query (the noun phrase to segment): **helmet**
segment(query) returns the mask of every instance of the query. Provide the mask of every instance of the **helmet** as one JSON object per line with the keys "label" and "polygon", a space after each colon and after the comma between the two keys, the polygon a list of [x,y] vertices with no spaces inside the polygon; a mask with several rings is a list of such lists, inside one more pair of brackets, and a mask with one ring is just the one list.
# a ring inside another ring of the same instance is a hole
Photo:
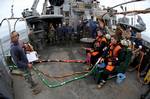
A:
{"label": "helmet", "polygon": [[106,39],[111,39],[111,38],[110,34],[107,34],[105,35]]}
{"label": "helmet", "polygon": [[128,46],[128,44],[126,40],[121,40],[121,44],[125,46]]}

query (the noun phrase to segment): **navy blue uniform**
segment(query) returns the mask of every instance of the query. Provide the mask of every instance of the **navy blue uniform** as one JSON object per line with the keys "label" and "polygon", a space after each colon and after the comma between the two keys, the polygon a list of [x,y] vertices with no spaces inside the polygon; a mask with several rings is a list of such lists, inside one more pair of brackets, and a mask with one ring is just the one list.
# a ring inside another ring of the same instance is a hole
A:
{"label": "navy blue uniform", "polygon": [[27,82],[31,84],[31,87],[35,86],[35,84],[32,78],[31,73],[28,67],[28,60],[25,53],[23,49],[19,44],[18,42],[16,43],[12,43],[10,51],[12,57],[14,61],[14,62],[21,71],[23,71],[23,74],[26,81],[27,79]]}
{"label": "navy blue uniform", "polygon": [[13,59],[18,68],[27,68],[28,61],[24,51],[22,48],[23,47],[20,47],[19,43],[14,43],[11,45],[11,49],[10,52]]}
{"label": "navy blue uniform", "polygon": [[140,39],[136,39],[134,40],[135,44],[135,48],[139,48],[139,46],[142,46],[142,40]]}

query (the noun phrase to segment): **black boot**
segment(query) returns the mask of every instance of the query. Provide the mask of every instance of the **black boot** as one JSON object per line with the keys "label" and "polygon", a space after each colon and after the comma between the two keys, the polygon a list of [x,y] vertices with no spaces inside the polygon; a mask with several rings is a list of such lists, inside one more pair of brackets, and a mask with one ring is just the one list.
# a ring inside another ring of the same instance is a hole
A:
{"label": "black boot", "polygon": [[31,83],[31,88],[30,86],[31,89],[35,88],[38,84],[39,83],[35,83],[33,80]]}

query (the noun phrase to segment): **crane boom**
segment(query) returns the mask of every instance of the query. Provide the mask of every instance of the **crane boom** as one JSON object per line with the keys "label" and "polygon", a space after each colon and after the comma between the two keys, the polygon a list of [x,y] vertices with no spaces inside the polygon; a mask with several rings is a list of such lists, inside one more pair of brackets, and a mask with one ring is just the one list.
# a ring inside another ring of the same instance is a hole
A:
{"label": "crane boom", "polygon": [[34,0],[34,2],[31,8],[32,11],[36,11],[37,6],[39,2],[39,0]]}
{"label": "crane boom", "polygon": [[44,5],[43,3],[43,7],[42,14],[45,15],[46,15],[46,11],[47,9],[46,8],[48,4],[47,5],[48,0],[45,0]]}

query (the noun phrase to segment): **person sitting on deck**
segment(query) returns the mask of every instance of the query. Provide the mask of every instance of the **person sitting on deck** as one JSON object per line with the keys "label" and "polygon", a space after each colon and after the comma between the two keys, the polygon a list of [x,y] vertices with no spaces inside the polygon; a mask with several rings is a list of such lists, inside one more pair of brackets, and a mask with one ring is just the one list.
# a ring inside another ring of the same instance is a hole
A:
{"label": "person sitting on deck", "polygon": [[111,43],[109,49],[109,53],[108,51],[109,55],[105,58],[104,57],[104,61],[106,65],[107,66],[103,69],[105,70],[101,73],[101,78],[99,78],[97,84],[98,84],[98,88],[101,88],[103,84],[104,85],[105,84],[107,79],[109,75],[113,73],[117,72],[119,71],[116,71],[118,67],[119,67],[121,62],[124,60],[124,56],[125,56],[124,50],[122,50],[122,44],[119,43],[116,36],[112,36],[111,39]]}
{"label": "person sitting on deck", "polygon": [[[97,52],[96,50],[98,50],[98,46],[99,47],[100,47],[99,43],[100,44],[99,42],[101,41],[103,35],[102,34],[98,29],[97,33],[97,36],[95,40],[92,45],[92,48],[85,48],[84,46],[84,48],[86,51],[87,56],[86,57],[86,61],[88,64],[92,64],[90,62],[92,51],[94,56],[95,56],[94,53],[97,54],[96,53],[98,54],[98,51]],[[95,50],[96,51],[96,52],[93,51]]]}
{"label": "person sitting on deck", "polygon": [[104,56],[105,49],[106,49],[109,44],[110,35],[108,34],[107,34],[103,36],[102,35],[102,34],[99,30],[97,35],[99,36],[95,39],[97,40],[95,41],[93,50],[89,50],[91,51],[87,53],[87,57],[91,58],[90,59],[90,61],[91,67],[88,69],[91,69],[95,64],[99,57],[101,57],[103,55]]}
{"label": "person sitting on deck", "polygon": [[39,56],[35,50],[34,50],[32,45],[28,42],[27,43],[23,43],[23,47],[21,48],[23,48],[25,53],[26,53],[27,58],[29,62],[34,62],[39,60]]}
{"label": "person sitting on deck", "polygon": [[31,52],[34,51],[33,47],[28,41],[27,43],[23,43],[23,48],[26,54]]}
{"label": "person sitting on deck", "polygon": [[124,30],[119,26],[118,25],[115,31],[115,35],[120,42],[123,38]]}
{"label": "person sitting on deck", "polygon": [[[94,52],[92,52],[91,57],[91,64],[94,65],[100,56],[101,57],[105,57],[105,50],[106,50],[108,46],[110,41],[109,42],[110,38],[110,35],[108,34],[104,35],[103,35],[99,38],[98,39],[95,43],[94,48]],[[95,55],[92,53],[97,52],[98,52],[99,55]],[[103,34],[99,31],[98,30],[98,35],[101,34]]]}
{"label": "person sitting on deck", "polygon": [[[139,62],[140,56],[140,52],[142,49],[142,44],[141,33],[136,33],[136,37],[134,41],[133,42],[133,46],[132,57],[130,66],[135,67],[139,64],[140,60]],[[134,70],[134,68],[132,69],[130,69],[130,71]]]}
{"label": "person sitting on deck", "polygon": [[126,70],[125,68],[125,72],[128,67],[129,67],[131,60],[133,48],[133,44],[131,40],[131,32],[132,31],[128,30],[124,32],[124,39],[123,40],[127,42],[126,49],[126,58],[125,58],[123,66],[125,66]]}
{"label": "person sitting on deck", "polygon": [[128,49],[132,50],[133,49],[133,45],[131,41],[131,31],[129,30],[125,32],[126,36],[125,34],[125,40],[127,41],[128,45]]}

